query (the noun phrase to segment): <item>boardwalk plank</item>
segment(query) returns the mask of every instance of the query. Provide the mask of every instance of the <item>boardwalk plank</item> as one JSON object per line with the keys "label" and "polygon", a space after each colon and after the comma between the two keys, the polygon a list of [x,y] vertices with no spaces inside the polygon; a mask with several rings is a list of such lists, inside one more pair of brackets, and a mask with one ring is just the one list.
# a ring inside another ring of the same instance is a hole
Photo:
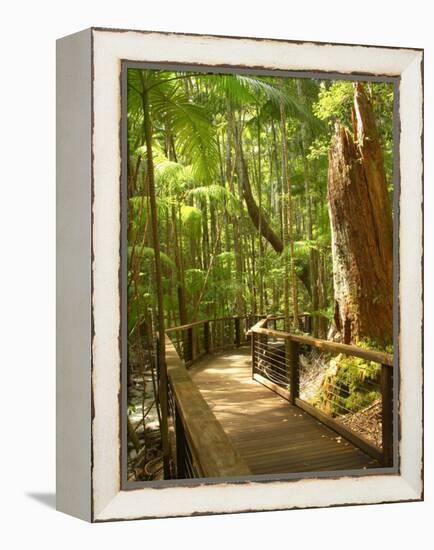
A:
{"label": "boardwalk plank", "polygon": [[190,370],[191,376],[219,422],[238,451],[254,474],[271,474],[362,469],[379,467],[379,463],[312,417],[251,378],[250,353],[249,348],[240,348],[235,351],[205,357],[196,363]]}

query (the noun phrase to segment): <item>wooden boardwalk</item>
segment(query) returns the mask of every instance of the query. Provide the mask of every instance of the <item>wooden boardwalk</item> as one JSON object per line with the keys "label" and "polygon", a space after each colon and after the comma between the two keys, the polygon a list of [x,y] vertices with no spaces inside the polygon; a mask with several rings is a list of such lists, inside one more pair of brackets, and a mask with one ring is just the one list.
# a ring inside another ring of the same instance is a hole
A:
{"label": "wooden boardwalk", "polygon": [[291,405],[284,399],[251,378],[250,349],[246,347],[217,355],[209,355],[198,361],[188,371],[219,422],[237,450],[255,475],[285,473],[348,470],[380,467],[378,462],[300,409]]}

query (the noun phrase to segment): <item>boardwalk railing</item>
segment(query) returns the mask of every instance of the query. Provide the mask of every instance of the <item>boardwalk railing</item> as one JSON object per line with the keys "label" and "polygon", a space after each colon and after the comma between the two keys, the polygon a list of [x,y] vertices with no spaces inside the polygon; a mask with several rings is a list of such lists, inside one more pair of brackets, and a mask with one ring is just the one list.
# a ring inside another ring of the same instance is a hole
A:
{"label": "boardwalk railing", "polygon": [[[188,366],[207,353],[216,352],[243,345],[249,342],[251,328],[261,320],[266,321],[275,329],[283,327],[283,316],[269,316],[258,314],[247,314],[242,316],[226,317],[202,320],[183,325],[172,327],[166,330],[178,353]],[[311,318],[309,314],[304,313],[299,316],[299,325],[305,332],[309,332],[311,327]]]}
{"label": "boardwalk railing", "polygon": [[[293,334],[275,329],[278,318],[267,318],[260,321],[250,329],[252,357],[252,377],[328,426],[384,465],[391,466],[393,462],[393,355],[365,349],[359,347],[336,343],[307,336]],[[379,442],[368,439],[366,429],[359,426],[358,414],[348,407],[348,401],[357,400],[357,388],[341,383],[338,388],[331,377],[322,393],[324,402],[320,403],[300,397],[300,383],[303,372],[300,360],[301,352],[306,349],[313,348],[334,355],[341,354],[362,359],[364,362],[353,362],[352,369],[361,369],[359,374],[364,393],[370,393],[369,400],[378,410],[379,421],[371,428],[379,432]],[[267,328],[271,324],[274,328]]]}
{"label": "boardwalk railing", "polygon": [[203,320],[167,329],[166,332],[170,337],[179,355],[185,362],[187,366],[207,353],[219,351],[229,348],[237,347],[247,343],[247,331],[265,315],[250,315]]}
{"label": "boardwalk railing", "polygon": [[166,360],[168,375],[168,394],[169,420],[172,454],[175,466],[174,477],[179,479],[204,477],[209,478],[251,475],[250,469],[234,447],[218,421],[191,378],[183,362],[167,334],[165,341],[166,353]]}

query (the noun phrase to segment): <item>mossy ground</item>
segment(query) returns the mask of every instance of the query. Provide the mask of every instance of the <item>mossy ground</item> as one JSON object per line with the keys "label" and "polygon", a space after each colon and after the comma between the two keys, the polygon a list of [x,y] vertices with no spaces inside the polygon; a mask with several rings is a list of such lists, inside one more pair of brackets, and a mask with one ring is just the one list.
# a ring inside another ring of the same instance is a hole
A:
{"label": "mossy ground", "polygon": [[[313,404],[331,416],[338,416],[356,413],[368,407],[380,398],[380,386],[381,364],[359,358],[341,354],[331,359],[319,389],[312,400]],[[356,343],[358,347],[369,349],[379,349],[379,345],[367,340]],[[384,351],[391,352],[389,345]]]}

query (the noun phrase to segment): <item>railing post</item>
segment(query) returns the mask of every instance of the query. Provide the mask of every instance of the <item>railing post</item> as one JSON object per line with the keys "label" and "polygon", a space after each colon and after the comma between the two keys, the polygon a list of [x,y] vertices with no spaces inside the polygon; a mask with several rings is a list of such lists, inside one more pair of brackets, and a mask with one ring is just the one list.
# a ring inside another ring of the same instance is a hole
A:
{"label": "railing post", "polygon": [[393,370],[391,366],[383,364],[381,367],[381,384],[382,406],[382,446],[384,466],[393,466],[393,374]]}
{"label": "railing post", "polygon": [[299,396],[299,343],[290,340],[289,345],[289,351],[290,355],[289,359],[290,365],[290,394],[291,402],[294,406],[296,400]]}
{"label": "railing post", "polygon": [[187,352],[186,356],[185,361],[188,362],[192,361],[194,358],[194,352],[193,331],[193,327],[190,327],[187,331],[187,343],[188,341],[187,348]]}
{"label": "railing post", "polygon": [[254,331],[251,331],[250,335],[251,343],[251,355],[252,373],[252,379],[256,369],[256,365],[255,348],[255,344],[257,336]]}
{"label": "railing post", "polygon": [[184,430],[178,411],[176,406],[175,413],[175,429],[176,451],[176,475],[177,479],[186,479],[186,471],[185,467],[186,463],[186,442]]}
{"label": "railing post", "polygon": [[234,319],[235,327],[235,344],[238,348],[241,344],[241,334],[240,323],[240,319],[239,317],[235,317]]}
{"label": "railing post", "polygon": [[204,324],[204,347],[205,353],[210,353],[210,332],[209,321],[205,321]]}

